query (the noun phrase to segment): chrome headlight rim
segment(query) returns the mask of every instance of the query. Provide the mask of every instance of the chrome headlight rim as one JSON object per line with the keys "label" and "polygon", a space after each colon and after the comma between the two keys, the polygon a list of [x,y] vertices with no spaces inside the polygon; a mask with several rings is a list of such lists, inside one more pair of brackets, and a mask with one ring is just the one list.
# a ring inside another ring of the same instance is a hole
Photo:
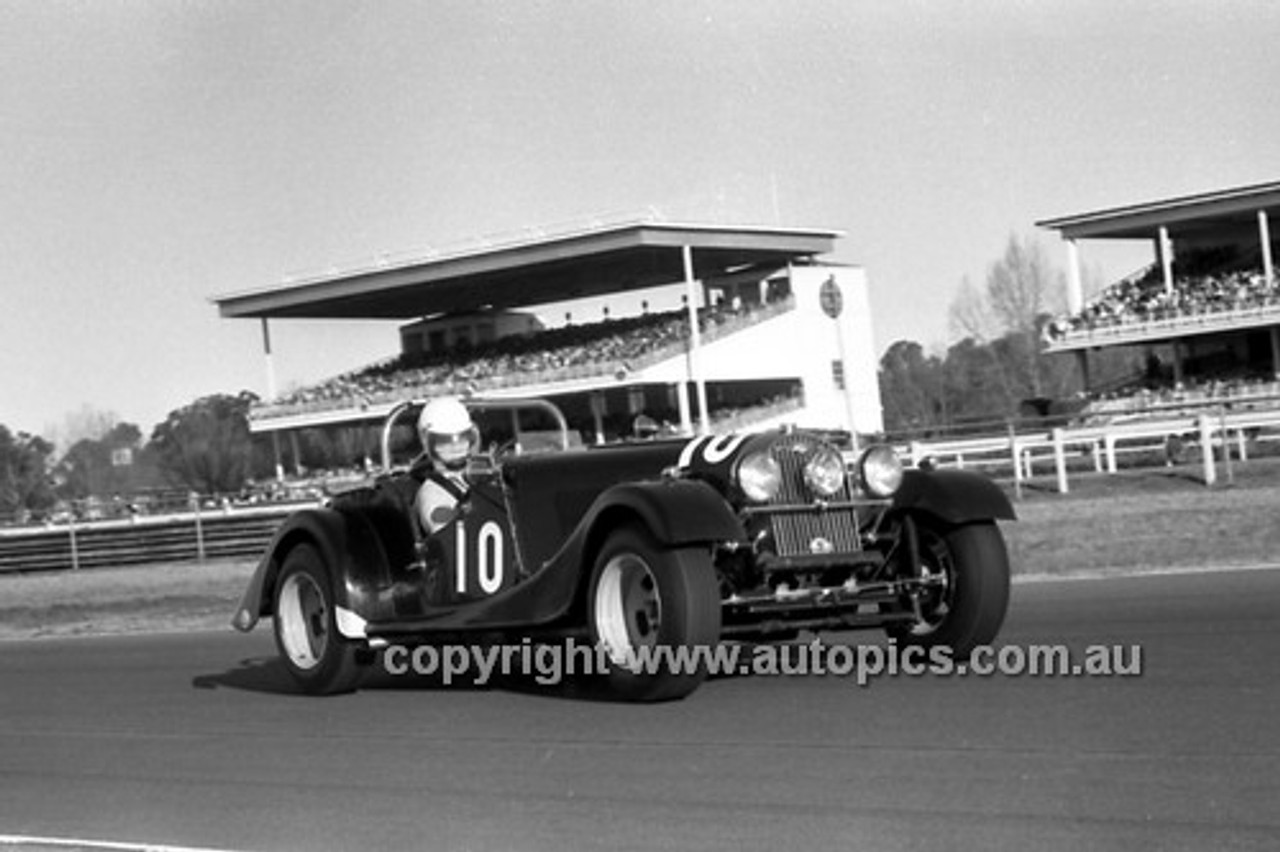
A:
{"label": "chrome headlight rim", "polygon": [[828,445],[821,445],[805,463],[803,470],[804,482],[811,492],[823,499],[831,499],[841,494],[846,484],[846,470],[844,458],[836,448]]}
{"label": "chrome headlight rim", "polygon": [[901,488],[904,472],[902,461],[892,447],[882,444],[869,447],[860,454],[857,466],[860,484],[865,492],[876,498],[890,498]]}
{"label": "chrome headlight rim", "polygon": [[742,458],[737,467],[736,476],[738,488],[749,501],[756,503],[767,503],[773,501],[782,489],[782,472],[779,464],[768,451],[756,451],[748,454]]}

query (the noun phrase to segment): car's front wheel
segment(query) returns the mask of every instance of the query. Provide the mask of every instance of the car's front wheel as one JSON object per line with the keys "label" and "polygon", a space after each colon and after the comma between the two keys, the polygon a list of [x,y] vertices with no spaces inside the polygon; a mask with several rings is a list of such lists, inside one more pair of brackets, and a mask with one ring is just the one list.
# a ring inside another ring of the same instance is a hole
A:
{"label": "car's front wheel", "polygon": [[950,527],[926,523],[918,524],[920,586],[911,607],[917,616],[913,621],[893,623],[888,629],[889,635],[901,643],[928,647],[943,646],[951,648],[956,658],[966,658],[976,646],[990,644],[996,637],[1006,614],[1010,588],[1009,562],[1003,536],[993,521]]}
{"label": "car's front wheel", "polygon": [[294,547],[286,557],[275,585],[274,610],[274,630],[277,647],[288,671],[301,688],[307,693],[323,695],[348,692],[356,688],[361,673],[355,657],[355,646],[337,631],[334,599],[329,575],[316,548],[306,543]]}
{"label": "car's front wheel", "polygon": [[695,690],[708,675],[707,655],[719,641],[721,625],[719,588],[710,552],[706,547],[667,548],[660,546],[644,528],[625,527],[612,533],[595,559],[588,601],[588,616],[593,639],[608,663],[607,688],[612,695],[629,700],[650,701],[680,698]]}

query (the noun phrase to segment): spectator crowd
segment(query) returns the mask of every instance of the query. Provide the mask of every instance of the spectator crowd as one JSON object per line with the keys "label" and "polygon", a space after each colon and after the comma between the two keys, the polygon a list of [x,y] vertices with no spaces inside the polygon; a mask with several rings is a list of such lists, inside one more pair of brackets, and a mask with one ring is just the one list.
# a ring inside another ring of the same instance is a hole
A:
{"label": "spectator crowd", "polygon": [[1154,321],[1193,318],[1225,312],[1280,305],[1280,280],[1273,276],[1269,281],[1260,270],[1238,270],[1176,277],[1172,290],[1166,290],[1159,270],[1153,267],[1140,276],[1122,281],[1107,288],[1075,315],[1054,318],[1045,327],[1048,342],[1063,340],[1075,334],[1092,332],[1097,329],[1137,325]]}
{"label": "spectator crowd", "polygon": [[[576,324],[439,352],[406,354],[287,394],[255,411],[258,416],[337,408],[358,408],[451,390],[483,389],[632,371],[684,350],[688,336],[687,312],[683,309],[585,324]],[[699,311],[699,329],[709,340],[758,322],[794,305],[790,299],[765,307],[722,304]]]}

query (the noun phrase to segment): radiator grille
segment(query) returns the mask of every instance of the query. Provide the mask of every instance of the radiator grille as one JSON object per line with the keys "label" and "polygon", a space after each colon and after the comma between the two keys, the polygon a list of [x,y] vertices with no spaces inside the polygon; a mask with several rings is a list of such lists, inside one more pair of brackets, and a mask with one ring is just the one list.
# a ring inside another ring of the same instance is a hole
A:
{"label": "radiator grille", "polygon": [[[804,480],[804,466],[825,445],[810,436],[783,436],[770,450],[782,473],[782,486],[773,505],[812,506],[808,511],[780,511],[773,514],[770,521],[778,555],[786,557],[821,552],[828,547],[834,552],[848,552],[861,550],[856,509],[850,507],[822,508],[814,504],[814,498]],[[852,500],[850,484],[847,479],[844,488],[831,502],[842,503]]]}

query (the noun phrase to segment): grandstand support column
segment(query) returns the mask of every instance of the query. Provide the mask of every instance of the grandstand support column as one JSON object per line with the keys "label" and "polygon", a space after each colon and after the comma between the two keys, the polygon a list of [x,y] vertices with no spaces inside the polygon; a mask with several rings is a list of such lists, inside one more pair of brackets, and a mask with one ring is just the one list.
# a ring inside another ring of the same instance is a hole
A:
{"label": "grandstand support column", "polygon": [[1079,366],[1082,382],[1082,387],[1087,394],[1091,388],[1090,364],[1087,349],[1081,349],[1076,352],[1077,361]]}
{"label": "grandstand support column", "polygon": [[1161,226],[1158,231],[1157,240],[1157,251],[1161,267],[1165,293],[1171,296],[1174,289],[1172,263],[1173,265],[1173,247],[1167,226]]}
{"label": "grandstand support column", "polygon": [[1270,339],[1273,362],[1273,375],[1276,380],[1280,382],[1280,326],[1273,326],[1270,329]]}
{"label": "grandstand support column", "polygon": [[590,394],[589,401],[590,409],[593,419],[595,434],[595,443],[600,446],[607,442],[604,429],[604,418],[606,411],[606,399],[603,392],[595,391]]}
{"label": "grandstand support column", "polygon": [[295,476],[301,478],[303,474],[303,467],[302,467],[300,446],[298,436],[298,430],[292,428],[289,432],[290,443],[293,459]]}
{"label": "grandstand support column", "polygon": [[1083,309],[1083,294],[1079,250],[1077,242],[1074,238],[1066,240],[1068,263],[1068,284],[1067,299],[1069,312],[1073,315],[1079,314]]}
{"label": "grandstand support column", "polygon": [[[268,401],[274,401],[276,397],[276,386],[268,317],[260,317],[264,355],[266,380],[266,397]],[[278,431],[273,430],[271,434],[275,471],[277,481],[284,481],[284,472],[281,457]]]}
{"label": "grandstand support column", "polygon": [[270,432],[271,436],[276,481],[283,482],[284,478],[284,470],[281,458],[281,451],[279,437],[279,431],[274,429]]}
{"label": "grandstand support column", "polygon": [[682,432],[685,434],[692,434],[692,425],[688,387],[688,381],[679,381],[673,387],[675,392]]}
{"label": "grandstand support column", "polygon": [[687,308],[690,327],[690,348],[689,367],[691,374],[690,379],[694,382],[699,416],[699,424],[698,433],[703,435],[711,433],[705,382],[701,367],[701,337],[698,320],[698,292],[694,274],[691,245],[683,245],[682,252],[687,300]]}
{"label": "grandstand support column", "polygon": [[261,320],[261,324],[266,376],[266,390],[268,401],[274,400],[276,395],[275,378],[268,317],[263,316]]}
{"label": "grandstand support column", "polygon": [[1266,282],[1271,282],[1274,277],[1273,261],[1269,231],[1269,219],[1266,210],[1258,210],[1257,215],[1264,276]]}

